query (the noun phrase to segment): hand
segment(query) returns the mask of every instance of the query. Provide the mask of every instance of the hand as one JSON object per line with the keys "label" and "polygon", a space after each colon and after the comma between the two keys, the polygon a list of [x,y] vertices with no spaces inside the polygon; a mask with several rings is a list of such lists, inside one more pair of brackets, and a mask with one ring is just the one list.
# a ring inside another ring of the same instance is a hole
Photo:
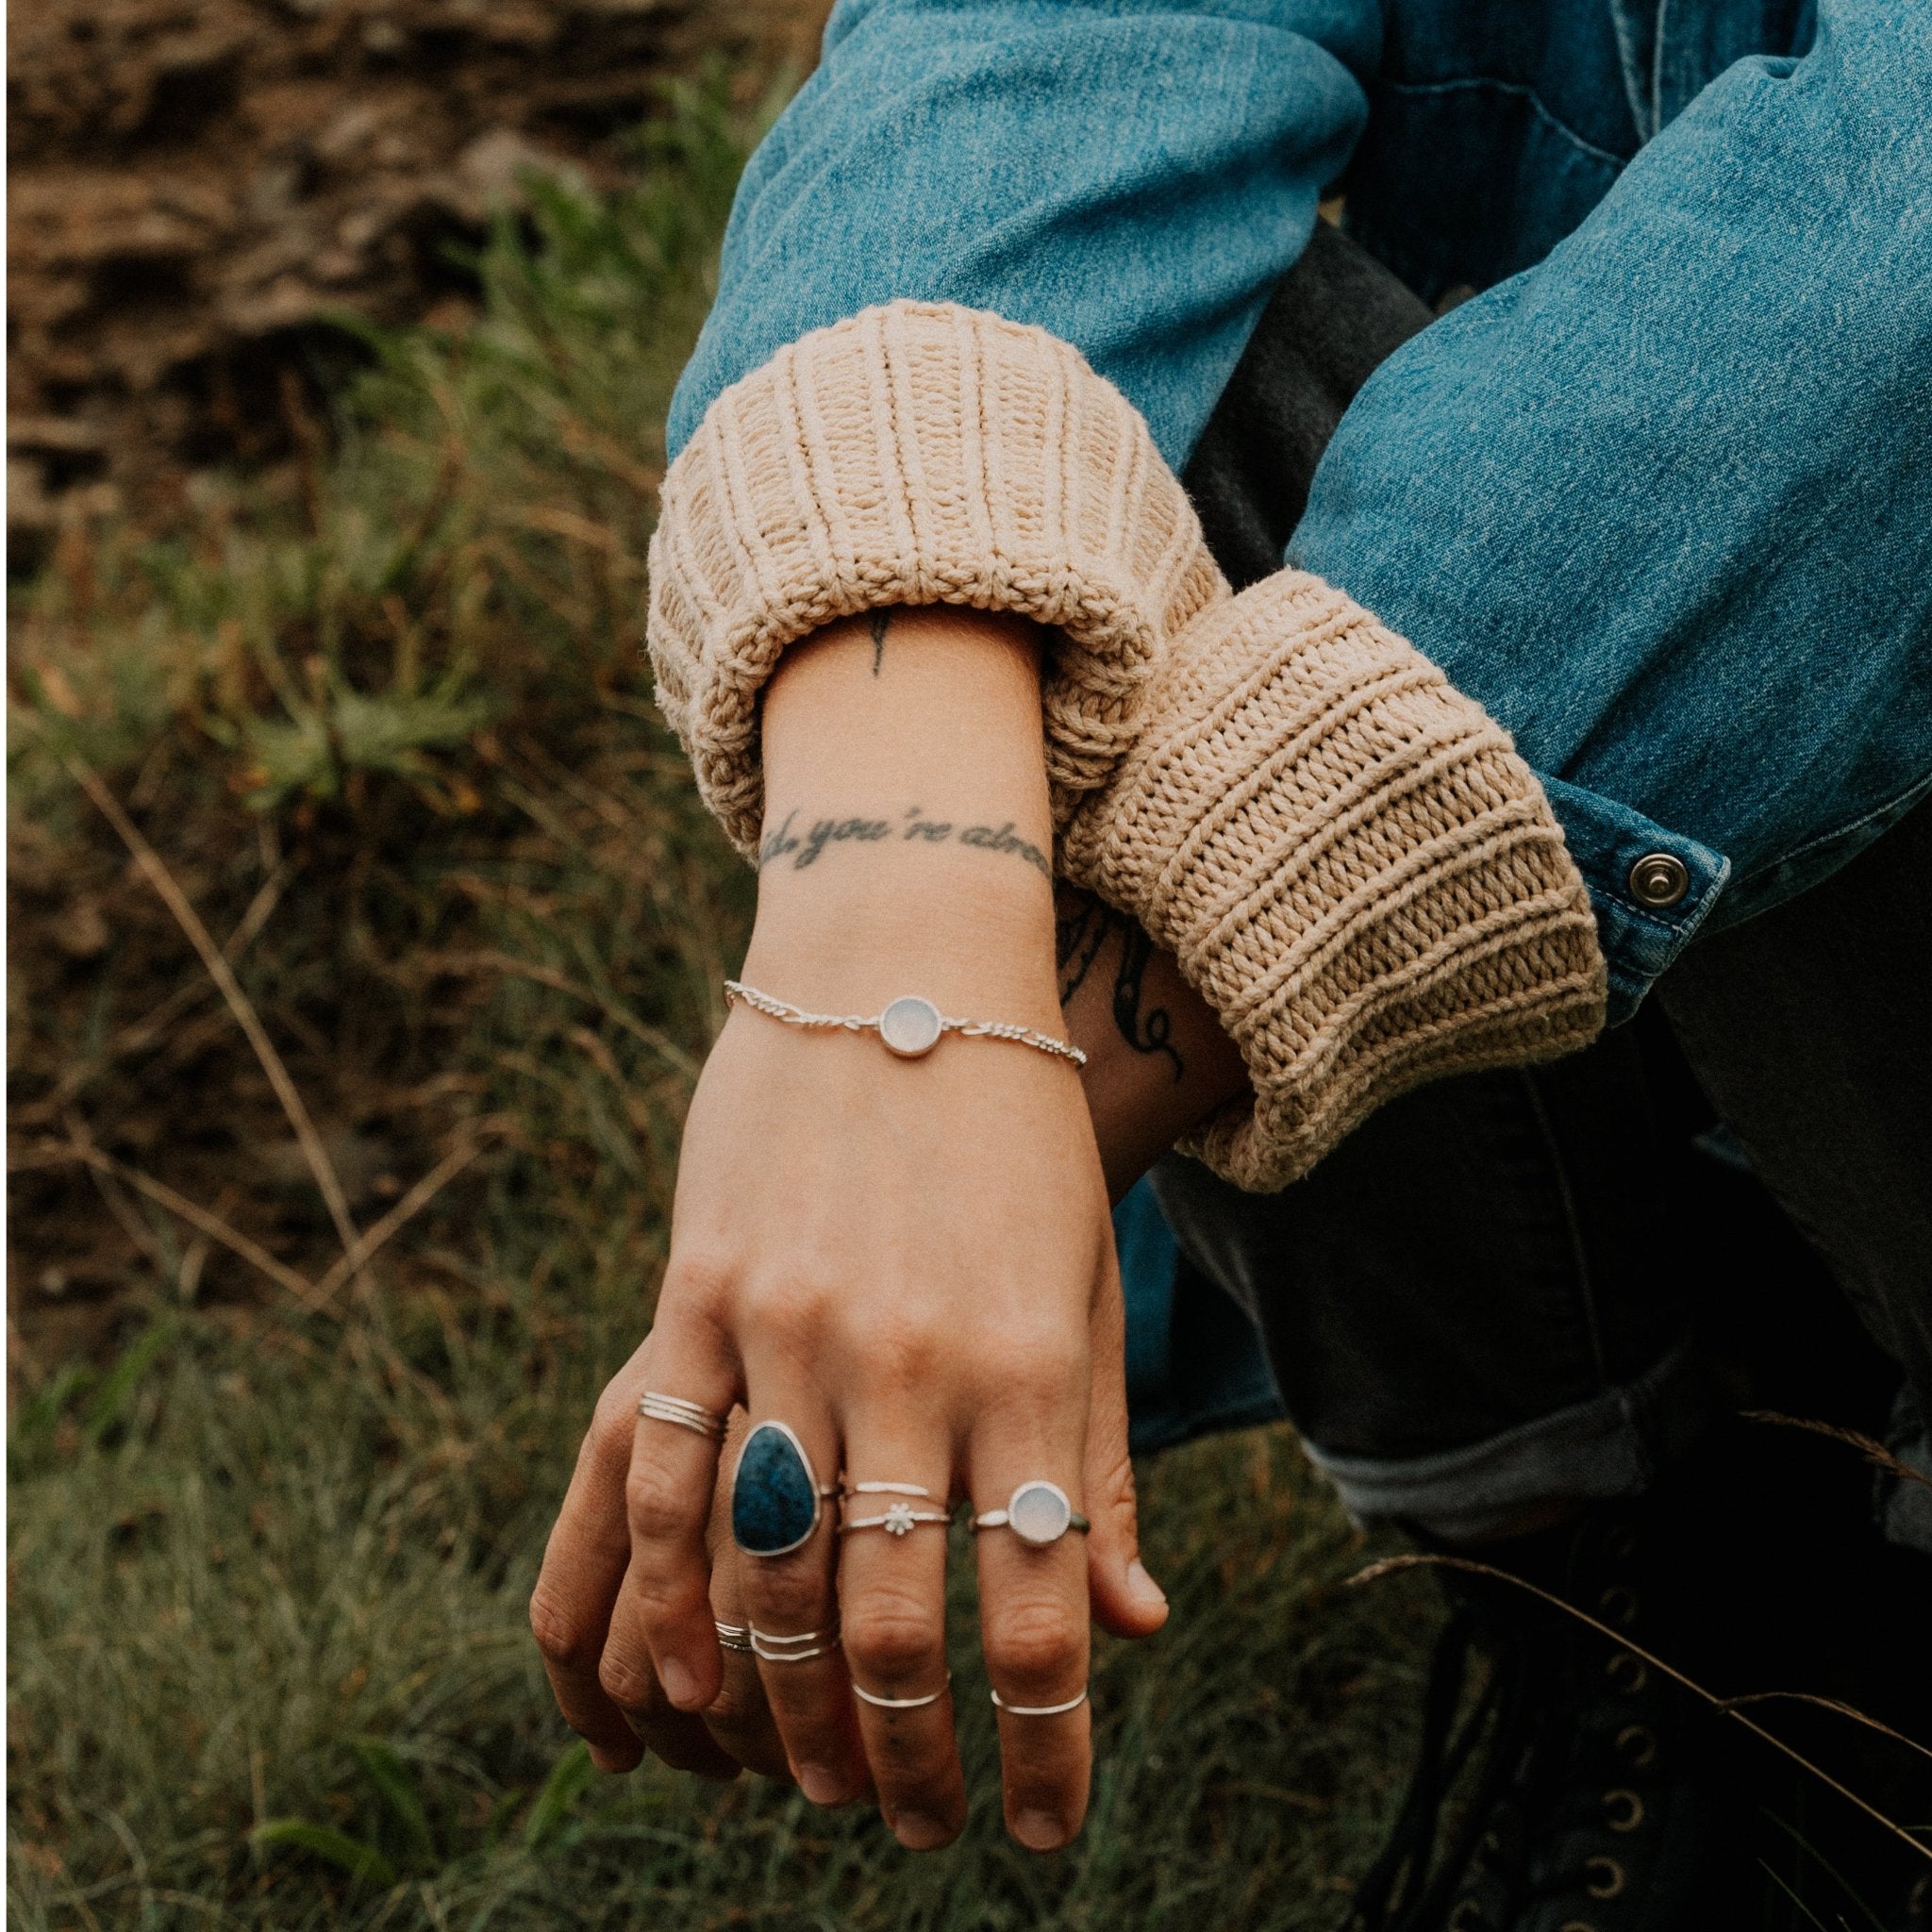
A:
{"label": "hand", "polygon": [[[720,1410],[742,1394],[755,1420],[780,1417],[803,1439],[821,1477],[909,1482],[993,1507],[1024,1478],[1047,1475],[1084,1500],[1093,1323],[1118,1305],[1100,1172],[1080,1088],[1066,1065],[1014,1043],[948,1040],[928,1060],[895,1062],[874,1039],[803,1034],[741,1010],[721,1036],[688,1121],[673,1250],[649,1357],[652,1385]],[[901,622],[929,633],[900,647],[881,687],[882,631],[795,651],[767,707],[768,873],[746,978],[819,1010],[872,1010],[914,986],[953,1010],[1055,1026],[1037,674],[1029,644],[941,612]],[[808,1793],[827,1803],[857,1796],[870,1771],[887,1815],[907,1843],[941,1843],[958,1830],[965,1803],[946,1698],[890,1712],[851,1697],[846,1674],[878,1697],[921,1697],[943,1685],[943,1537],[930,1530],[835,1539],[826,1522],[796,1555],[736,1562],[748,1621],[776,1637],[826,1628],[843,1602],[844,1652],[759,1668],[778,1733]],[[701,1713],[724,1687],[707,1541],[717,1466],[712,1444],[664,1424],[635,1427],[629,1560],[600,1653],[647,1654],[674,1708]],[[1037,1551],[998,1531],[978,1541],[988,1666],[1008,1704],[1062,1704],[1086,1685],[1087,1566],[1077,1537]],[[1024,1841],[1045,1847],[1072,1836],[1086,1804],[1088,1713],[1083,1706],[1056,1718],[1003,1715],[1008,1820]],[[540,1586],[539,1604],[566,1707],[585,1724],[609,1722],[582,1692],[583,1632]],[[1108,1607],[1132,1628],[1158,1624],[1162,1607],[1151,1586]],[[560,1523],[546,1580],[597,1571],[569,1557],[578,1537]],[[863,758],[838,744],[840,724],[869,710]],[[601,1574],[615,1569],[616,1542],[606,1536]]]}

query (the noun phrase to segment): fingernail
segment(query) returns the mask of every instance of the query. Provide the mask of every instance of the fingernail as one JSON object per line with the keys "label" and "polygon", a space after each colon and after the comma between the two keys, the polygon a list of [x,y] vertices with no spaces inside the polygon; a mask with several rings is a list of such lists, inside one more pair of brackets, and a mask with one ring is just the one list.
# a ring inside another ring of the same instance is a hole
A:
{"label": "fingernail", "polygon": [[697,1683],[694,1674],[678,1659],[667,1658],[660,1665],[660,1681],[667,1697],[674,1706],[688,1710],[695,1707],[698,1700]]}
{"label": "fingernail", "polygon": [[1127,1584],[1130,1596],[1150,1607],[1166,1607],[1167,1600],[1163,1591],[1139,1558],[1130,1564],[1127,1574]]}
{"label": "fingernail", "polygon": [[928,1814],[913,1811],[897,1813],[891,1821],[894,1833],[900,1843],[908,1850],[919,1851],[935,1848],[948,1841],[952,1834],[941,1821]]}
{"label": "fingernail", "polygon": [[1042,1852],[1058,1848],[1066,1839],[1060,1821],[1052,1814],[1039,1809],[1027,1809],[1019,1813],[1013,1823],[1013,1836],[1029,1849]]}
{"label": "fingernail", "polygon": [[808,1800],[820,1806],[829,1807],[844,1803],[850,1794],[846,1782],[826,1766],[816,1764],[805,1764],[798,1767],[797,1774],[800,1788]]}

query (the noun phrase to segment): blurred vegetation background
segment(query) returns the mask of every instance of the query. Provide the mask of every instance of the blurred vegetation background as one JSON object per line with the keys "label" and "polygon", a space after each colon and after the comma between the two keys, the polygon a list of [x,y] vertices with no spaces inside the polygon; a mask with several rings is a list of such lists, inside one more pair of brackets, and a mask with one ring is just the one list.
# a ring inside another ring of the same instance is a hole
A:
{"label": "blurred vegetation background", "polygon": [[705,1786],[657,1768],[601,1781],[552,1710],[524,1618],[528,1589],[594,1392],[640,1338],[662,1263],[679,1123],[750,913],[750,879],[697,808],[641,669],[644,558],[670,389],[696,331],[737,169],[779,94],[724,73],[665,90],[612,186],[533,173],[461,274],[470,295],[453,319],[355,330],[360,372],[334,390],[285,389],[296,456],[276,479],[199,472],[160,525],[106,507],[50,525],[42,563],[13,588],[10,691],[10,1913],[18,1927],[632,1925],[823,1928],[1328,1927],[1389,1818],[1433,1610],[1416,1576],[1344,1591],[1365,1551],[1279,1431],[1177,1451],[1143,1472],[1149,1553],[1177,1614],[1153,1644],[1104,1650],[1094,1676],[1101,1765],[1090,1827],[1067,1853],[1039,1860],[1004,1840],[964,1565],[956,1619],[974,1826],[956,1849],[912,1859],[869,1814],[824,1815],[772,1787]]}

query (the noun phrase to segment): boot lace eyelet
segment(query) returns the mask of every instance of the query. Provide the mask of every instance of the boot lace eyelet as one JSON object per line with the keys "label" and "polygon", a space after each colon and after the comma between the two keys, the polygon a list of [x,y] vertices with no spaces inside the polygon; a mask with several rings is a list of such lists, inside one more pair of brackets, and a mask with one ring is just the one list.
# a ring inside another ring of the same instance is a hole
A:
{"label": "boot lace eyelet", "polygon": [[1644,1811],[1642,1801],[1637,1792],[1626,1788],[1616,1788],[1605,1792],[1603,1799],[1608,1829],[1621,1834],[1633,1830],[1642,1822]]}
{"label": "boot lace eyelet", "polygon": [[1599,1606],[1607,1620],[1620,1627],[1628,1629],[1636,1621],[1640,1603],[1635,1591],[1624,1585],[1613,1584],[1606,1588],[1600,1595]]}
{"label": "boot lace eyelet", "polygon": [[1615,1740],[1616,1746],[1633,1769],[1645,1769],[1653,1763],[1657,1755],[1657,1738],[1646,1725],[1631,1724],[1621,1729]]}
{"label": "boot lace eyelet", "polygon": [[1624,1867],[1614,1858],[1601,1855],[1594,1855],[1585,1860],[1586,1889],[1591,1897],[1599,1899],[1612,1899],[1623,1891],[1627,1881]]}
{"label": "boot lace eyelet", "polygon": [[1613,1654],[1605,1666],[1606,1672],[1620,1691],[1633,1695],[1641,1691],[1647,1682],[1648,1671],[1643,1661],[1629,1651],[1620,1651]]}

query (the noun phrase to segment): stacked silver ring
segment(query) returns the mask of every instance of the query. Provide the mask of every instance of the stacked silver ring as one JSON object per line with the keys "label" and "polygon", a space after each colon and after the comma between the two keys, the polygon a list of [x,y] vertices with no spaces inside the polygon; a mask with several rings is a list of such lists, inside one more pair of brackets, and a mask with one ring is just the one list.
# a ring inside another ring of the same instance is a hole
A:
{"label": "stacked silver ring", "polygon": [[754,1650],[750,1627],[714,1620],[714,1625],[722,1649],[749,1654]]}
{"label": "stacked silver ring", "polygon": [[641,1417],[670,1424],[693,1431],[714,1441],[721,1441],[725,1432],[725,1416],[685,1399],[647,1390],[638,1404],[638,1413]]}
{"label": "stacked silver ring", "polygon": [[[923,1524],[943,1525],[950,1522],[950,1513],[943,1510],[918,1510],[909,1502],[894,1501],[879,1515],[848,1518],[840,1524],[840,1535],[876,1528],[895,1537],[903,1537]],[[865,1481],[847,1485],[846,1495],[884,1494],[901,1498],[932,1499],[932,1491],[921,1485],[889,1481]]]}
{"label": "stacked silver ring", "polygon": [[828,1654],[840,1646],[839,1627],[835,1624],[826,1629],[788,1636],[778,1636],[759,1631],[756,1626],[747,1626],[750,1650],[762,1661],[776,1664],[801,1663]]}

